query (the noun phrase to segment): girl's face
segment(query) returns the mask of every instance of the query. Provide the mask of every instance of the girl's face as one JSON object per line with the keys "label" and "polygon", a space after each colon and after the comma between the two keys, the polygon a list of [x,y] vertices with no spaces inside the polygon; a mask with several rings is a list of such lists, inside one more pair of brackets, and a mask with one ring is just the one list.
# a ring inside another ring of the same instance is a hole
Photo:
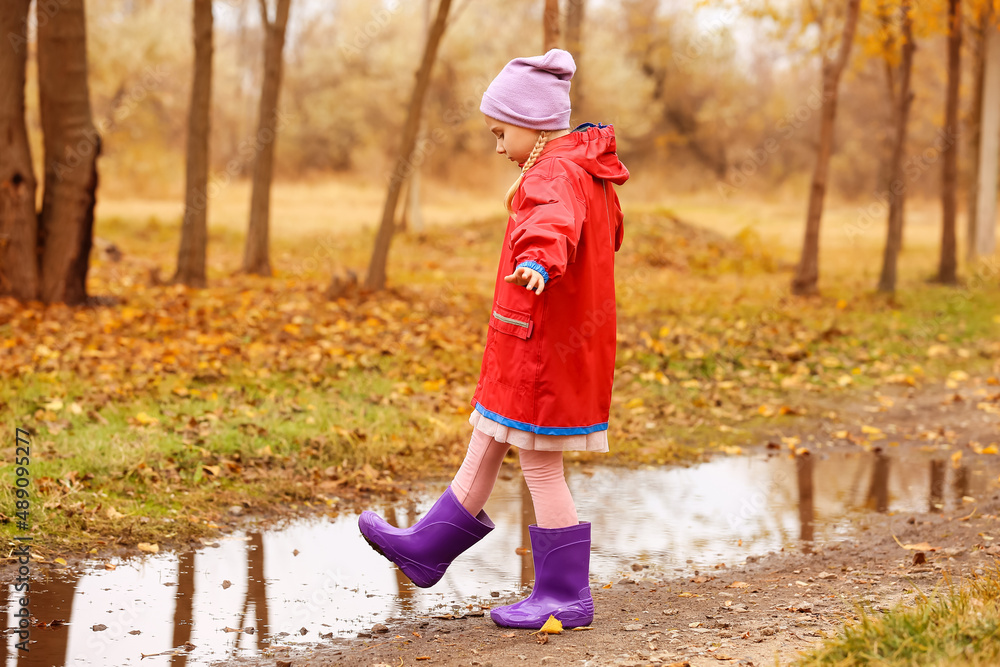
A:
{"label": "girl's face", "polygon": [[485,115],[486,124],[497,139],[496,152],[507,157],[512,161],[518,164],[523,164],[526,160],[534,147],[539,135],[539,131],[512,125]]}

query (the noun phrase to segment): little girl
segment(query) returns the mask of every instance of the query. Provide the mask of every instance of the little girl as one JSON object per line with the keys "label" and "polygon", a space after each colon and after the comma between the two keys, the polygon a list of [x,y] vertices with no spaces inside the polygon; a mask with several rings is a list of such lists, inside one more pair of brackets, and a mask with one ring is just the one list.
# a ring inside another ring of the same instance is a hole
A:
{"label": "little girl", "polygon": [[495,151],[520,165],[521,173],[506,195],[505,205],[510,215],[501,255],[480,378],[472,401],[472,436],[465,459],[452,483],[427,514],[408,529],[396,529],[370,511],[358,518],[361,532],[374,549],[392,561],[420,588],[437,583],[451,562],[495,527],[483,510],[510,445],[518,448],[522,471],[531,494],[538,524],[529,527],[535,574],[534,589],[524,601],[490,610],[492,619],[500,626],[538,629],[552,614],[568,628],[592,624],[594,608],[589,586],[590,522],[580,522],[563,473],[563,451],[608,452],[607,433],[616,347],[614,256],[623,239],[623,215],[612,184],[623,184],[630,174],[617,157],[613,126],[586,124],[570,131],[570,82],[576,66],[570,53],[555,48],[542,56],[511,60],[485,91],[480,108],[497,142]]}

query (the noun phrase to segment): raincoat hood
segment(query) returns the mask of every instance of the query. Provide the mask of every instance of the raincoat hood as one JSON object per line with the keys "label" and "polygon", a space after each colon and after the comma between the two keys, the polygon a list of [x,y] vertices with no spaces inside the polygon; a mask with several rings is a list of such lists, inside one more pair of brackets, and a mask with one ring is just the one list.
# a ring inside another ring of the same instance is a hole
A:
{"label": "raincoat hood", "polygon": [[616,152],[616,140],[613,126],[585,124],[579,128],[546,144],[536,164],[548,158],[561,157],[571,160],[596,178],[607,180],[617,185],[623,184],[629,177],[629,171],[619,159]]}

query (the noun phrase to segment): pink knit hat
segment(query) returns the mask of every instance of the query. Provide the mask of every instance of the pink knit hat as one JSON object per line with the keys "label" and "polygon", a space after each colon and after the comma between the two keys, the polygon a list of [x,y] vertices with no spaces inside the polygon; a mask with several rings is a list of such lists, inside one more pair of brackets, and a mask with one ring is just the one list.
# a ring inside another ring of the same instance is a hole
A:
{"label": "pink knit hat", "polygon": [[480,109],[485,115],[510,124],[530,129],[545,130],[565,129],[569,127],[571,109],[569,96],[570,80],[577,69],[574,60],[569,52],[559,49],[551,49],[545,55],[511,60],[495,78],[484,93]]}

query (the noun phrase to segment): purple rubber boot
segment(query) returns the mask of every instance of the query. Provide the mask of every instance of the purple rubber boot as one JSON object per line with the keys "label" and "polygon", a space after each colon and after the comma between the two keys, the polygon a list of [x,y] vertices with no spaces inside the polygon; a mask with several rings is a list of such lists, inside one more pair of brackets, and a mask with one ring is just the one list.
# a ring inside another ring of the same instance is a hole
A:
{"label": "purple rubber boot", "polygon": [[397,565],[416,586],[423,588],[431,587],[442,578],[447,568],[455,558],[481,539],[496,527],[483,510],[474,518],[462,505],[449,487],[428,512],[411,527],[403,529],[395,528],[371,511],[364,511],[359,518],[359,527],[364,537],[375,550]]}
{"label": "purple rubber boot", "polygon": [[581,522],[576,526],[554,529],[544,529],[534,525],[529,526],[530,537],[535,573],[535,584],[529,597],[512,605],[490,609],[491,618],[499,626],[517,628],[540,629],[551,614],[567,628],[587,626],[594,620],[594,606],[589,583],[589,562],[591,539],[591,523]]}

